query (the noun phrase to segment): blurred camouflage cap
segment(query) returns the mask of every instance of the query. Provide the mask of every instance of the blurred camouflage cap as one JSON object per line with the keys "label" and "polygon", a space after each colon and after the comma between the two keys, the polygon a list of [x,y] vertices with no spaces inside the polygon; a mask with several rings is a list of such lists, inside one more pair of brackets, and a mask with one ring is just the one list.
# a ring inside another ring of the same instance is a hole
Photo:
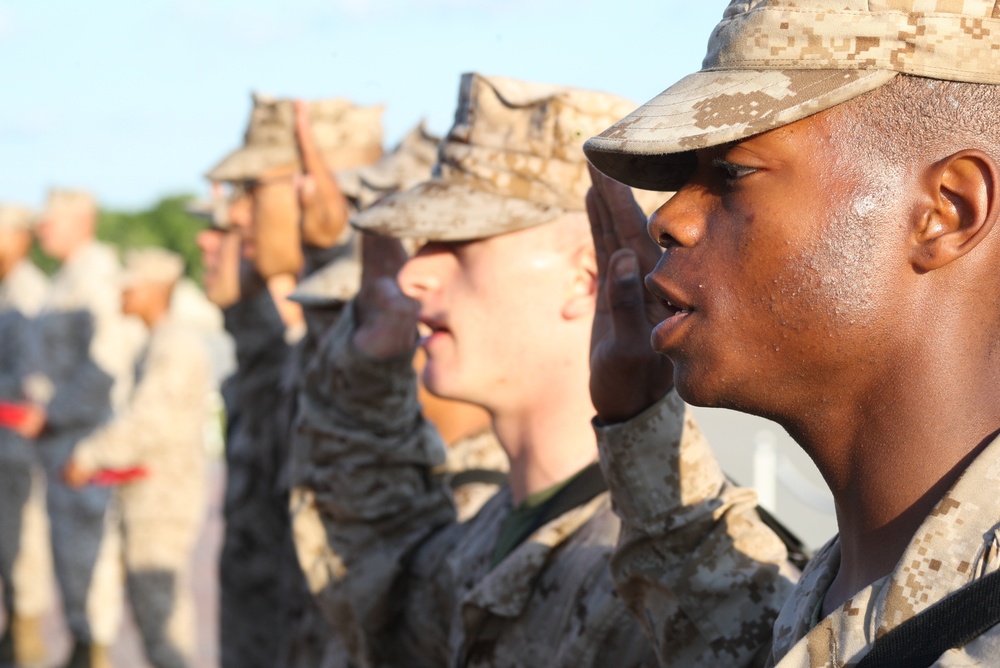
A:
{"label": "blurred camouflage cap", "polygon": [[33,229],[37,220],[36,215],[28,208],[18,205],[0,203],[0,229],[23,230],[29,230]]}
{"label": "blurred camouflage cap", "polygon": [[45,209],[47,213],[55,209],[64,208],[86,208],[97,211],[97,202],[95,197],[89,192],[83,190],[52,188],[48,193]]}
{"label": "blurred camouflage cap", "polygon": [[229,217],[229,210],[231,203],[243,194],[243,189],[237,186],[229,197],[224,196],[220,193],[214,193],[208,198],[189,201],[184,208],[186,213],[203,222],[211,229],[229,231],[232,227]]}
{"label": "blurred camouflage cap", "polygon": [[430,178],[432,168],[436,162],[438,149],[441,139],[429,132],[422,121],[409,131],[392,151],[375,164],[341,171],[337,175],[338,183],[343,193],[355,203],[359,209],[364,210],[386,196],[411,187]]}
{"label": "blurred camouflage cap", "polygon": [[636,187],[666,190],[678,187],[693,163],[692,150],[735,141],[791,123],[880,87],[900,73],[943,80],[1000,85],[1000,0],[732,0],[711,36],[702,70],[685,78],[586,143],[585,151],[596,167],[613,178]]}
{"label": "blurred camouflage cap", "polygon": [[582,147],[584,140],[635,106],[626,99],[601,93],[469,73],[462,76],[455,122],[440,147],[433,177],[409,190],[391,196],[353,218],[354,227],[388,236],[447,241],[483,238],[547,223],[568,211],[583,211],[590,180]]}
{"label": "blurred camouflage cap", "polygon": [[360,245],[354,236],[350,241],[338,247],[336,255],[321,268],[304,279],[287,298],[308,308],[339,305],[349,301],[356,295],[360,288],[362,268],[360,256]]}
{"label": "blurred camouflage cap", "polygon": [[[252,111],[243,146],[229,154],[205,175],[209,180],[230,182],[256,178],[266,170],[300,163],[295,134],[294,100],[273,98],[254,93]],[[311,122],[317,144],[329,168],[336,170],[374,163],[382,156],[382,106],[359,107],[342,98],[308,102]]]}
{"label": "blurred camouflage cap", "polygon": [[125,257],[125,266],[122,281],[123,286],[155,284],[172,284],[178,281],[184,273],[184,262],[180,255],[166,249],[155,247],[128,250]]}

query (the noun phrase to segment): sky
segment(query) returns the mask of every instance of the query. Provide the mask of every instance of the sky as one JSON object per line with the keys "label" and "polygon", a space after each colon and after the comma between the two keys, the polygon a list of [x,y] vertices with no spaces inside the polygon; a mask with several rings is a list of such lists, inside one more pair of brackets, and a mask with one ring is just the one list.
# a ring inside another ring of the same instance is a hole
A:
{"label": "sky", "polygon": [[683,76],[699,68],[711,30],[727,5],[726,0],[309,0],[0,0],[0,201],[40,206],[50,186],[91,189],[107,208],[140,209],[169,194],[207,192],[202,174],[240,143],[250,113],[250,91],[311,99],[343,96],[360,104],[384,104],[386,143],[390,146],[423,117],[438,135],[446,132],[452,120],[460,73],[470,71],[605,91],[643,102]]}

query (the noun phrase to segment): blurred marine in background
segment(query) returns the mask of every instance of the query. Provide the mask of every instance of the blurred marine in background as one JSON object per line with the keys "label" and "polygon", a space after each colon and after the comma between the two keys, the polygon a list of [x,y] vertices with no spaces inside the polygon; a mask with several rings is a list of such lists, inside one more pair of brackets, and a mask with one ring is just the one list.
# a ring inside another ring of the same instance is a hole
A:
{"label": "blurred marine in background", "polygon": [[80,488],[103,471],[130,472],[132,476],[116,489],[122,515],[123,556],[129,600],[151,664],[157,668],[184,668],[190,665],[195,649],[194,603],[190,577],[191,556],[205,513],[205,453],[203,439],[206,399],[209,387],[209,363],[204,346],[194,330],[169,313],[174,286],[183,277],[184,265],[180,256],[159,248],[133,250],[127,254],[122,297],[122,311],[141,320],[151,336],[135,363],[136,384],[124,410],[113,421],[77,445],[63,474],[70,485]]}
{"label": "blurred marine in background", "polygon": [[95,241],[97,210],[95,199],[85,192],[53,190],[38,226],[38,238],[42,251],[61,262],[39,316],[33,340],[37,347],[31,358],[32,372],[26,388],[29,400],[33,402],[37,446],[48,475],[48,499],[55,570],[74,643],[69,666],[109,666],[108,649],[118,634],[121,619],[122,583],[116,511],[110,504],[110,489],[92,485],[75,490],[62,481],[62,471],[77,443],[108,422],[124,404],[132,388],[135,355],[144,338],[140,324],[126,319],[121,312],[120,267],[114,250]]}
{"label": "blurred marine in background", "polygon": [[7,415],[0,415],[0,576],[4,589],[4,610],[7,626],[0,642],[0,665],[37,666],[47,660],[40,619],[52,604],[52,563],[48,519],[45,504],[45,478],[33,444],[20,433],[19,415],[8,415],[26,402],[24,382],[29,372],[26,357],[30,345],[32,320],[42,306],[48,287],[48,278],[28,259],[36,217],[34,213],[22,207],[0,204],[0,402],[6,404]]}
{"label": "blurred marine in background", "polygon": [[[348,210],[330,170],[354,168],[374,163],[382,156],[381,107],[358,107],[344,100],[316,101],[296,106],[291,99],[274,99],[257,95],[243,146],[224,158],[207,176],[213,182],[231,184],[235,197],[229,208],[229,224],[240,229],[243,261],[237,300],[226,307],[225,322],[236,343],[237,370],[224,387],[228,416],[226,447],[227,478],[225,512],[226,527],[220,566],[221,666],[243,668],[317,664],[326,647],[325,633],[315,634],[308,609],[313,605],[294,557],[289,516],[288,440],[300,363],[296,349],[306,330],[301,307],[288,299],[302,273],[310,273],[343,251]],[[303,152],[299,138],[304,130],[310,133],[310,146]],[[203,252],[211,240],[204,238]]]}

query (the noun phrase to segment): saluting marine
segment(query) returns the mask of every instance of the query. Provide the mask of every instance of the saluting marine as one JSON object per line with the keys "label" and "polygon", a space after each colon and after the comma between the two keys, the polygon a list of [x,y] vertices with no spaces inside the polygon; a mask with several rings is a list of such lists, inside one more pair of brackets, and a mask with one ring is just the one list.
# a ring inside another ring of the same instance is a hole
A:
{"label": "saluting marine", "polygon": [[[620,589],[660,647],[672,646],[672,587],[735,555],[739,535],[717,531],[692,541],[691,524],[742,527],[742,510],[728,484],[688,484],[683,466],[700,439],[685,421],[677,394],[694,404],[727,407],[771,418],[784,426],[816,463],[835,496],[840,534],[817,553],[776,621],[769,664],[783,668],[996,665],[1000,650],[1000,494],[999,394],[1000,286],[1000,4],[994,0],[756,0],[731,2],[711,37],[702,70],[686,77],[588,142],[585,149],[596,167],[624,184],[678,191],[649,221],[649,234],[665,253],[624,245],[607,273],[622,276],[614,329],[593,371],[617,397],[617,410],[594,395],[603,429],[602,456],[622,522],[631,528],[613,562]],[[622,191],[604,183],[605,228],[623,233],[638,227],[622,210]],[[642,299],[637,257],[653,257],[642,264],[653,299]],[[695,608],[695,624],[718,624],[712,610]],[[764,624],[750,609],[726,623]],[[674,365],[638,344],[651,333],[653,346]],[[670,515],[689,518],[682,524],[661,521]]]}

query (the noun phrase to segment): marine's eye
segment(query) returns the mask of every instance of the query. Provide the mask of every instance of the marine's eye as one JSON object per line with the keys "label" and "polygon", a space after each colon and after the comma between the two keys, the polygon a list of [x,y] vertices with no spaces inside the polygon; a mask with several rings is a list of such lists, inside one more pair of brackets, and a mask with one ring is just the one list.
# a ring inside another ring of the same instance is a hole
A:
{"label": "marine's eye", "polygon": [[757,171],[757,168],[736,164],[725,160],[721,158],[717,158],[712,161],[713,167],[723,170],[727,176],[727,182],[732,183]]}

